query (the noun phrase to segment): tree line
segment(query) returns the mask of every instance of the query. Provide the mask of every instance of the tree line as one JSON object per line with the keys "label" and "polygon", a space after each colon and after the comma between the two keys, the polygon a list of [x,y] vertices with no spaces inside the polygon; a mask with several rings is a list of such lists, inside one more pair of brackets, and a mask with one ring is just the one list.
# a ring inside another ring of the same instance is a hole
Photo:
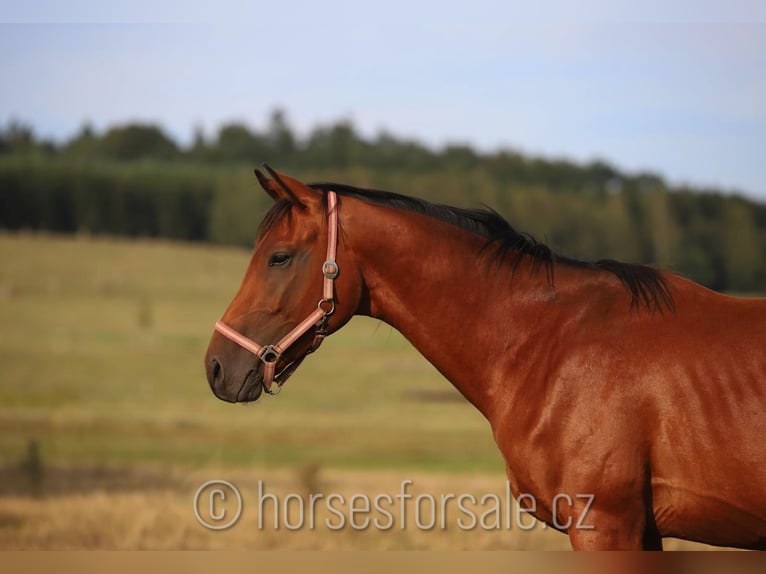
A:
{"label": "tree line", "polygon": [[587,259],[609,258],[651,263],[676,271],[719,291],[766,291],[766,205],[723,190],[670,185],[653,172],[628,174],[601,160],[583,164],[564,160],[533,157],[508,149],[482,153],[466,145],[449,144],[437,149],[383,132],[372,138],[362,137],[348,119],[317,127],[301,138],[280,110],[273,112],[262,130],[237,122],[224,123],[211,138],[198,129],[189,145],[181,146],[158,125],[134,123],[112,126],[100,133],[87,124],[66,141],[56,142],[37,137],[30,126],[13,121],[0,130],[0,228],[31,229],[157,237],[251,245],[259,222],[270,200],[257,190],[251,167],[263,161],[306,180],[340,182],[401,192],[434,201],[467,207],[485,204],[499,211],[517,228],[531,233],[564,254]]}

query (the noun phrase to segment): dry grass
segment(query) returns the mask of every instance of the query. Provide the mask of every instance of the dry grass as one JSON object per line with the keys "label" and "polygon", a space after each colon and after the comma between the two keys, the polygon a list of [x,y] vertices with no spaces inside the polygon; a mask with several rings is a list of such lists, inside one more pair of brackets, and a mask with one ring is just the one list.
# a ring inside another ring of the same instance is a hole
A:
{"label": "dry grass", "polygon": [[[331,530],[324,521],[337,525],[339,519],[320,503],[316,505],[315,529],[288,530],[282,522],[279,529],[274,529],[271,501],[265,504],[263,527],[259,527],[257,480],[264,480],[264,490],[283,501],[288,493],[305,493],[301,473],[270,470],[233,471],[223,470],[173,474],[171,481],[147,475],[148,488],[112,490],[104,483],[92,482],[93,491],[39,497],[0,496],[0,549],[223,549],[380,550],[384,549],[475,550],[569,550],[569,542],[565,535],[537,527],[528,531],[518,528],[515,516],[509,529],[488,530],[477,527],[466,531],[458,527],[457,519],[461,517],[455,506],[448,506],[446,529],[422,530],[415,525],[413,500],[407,501],[404,529],[398,517],[393,529],[381,530],[371,527],[358,531],[348,526],[338,531]],[[414,497],[426,493],[437,498],[446,493],[469,493],[479,497],[490,492],[504,498],[504,485],[499,477],[440,475],[417,473],[346,471],[327,471],[320,474],[322,494],[339,493],[348,501],[352,494],[364,494],[372,498],[383,493],[396,495],[404,478],[414,481],[409,491]],[[205,529],[195,519],[192,508],[194,493],[202,483],[213,478],[223,478],[237,484],[244,501],[242,517],[232,528],[218,532]],[[704,546],[680,541],[667,541],[665,547],[679,549],[698,549]],[[427,503],[422,505],[421,522],[428,522],[432,513]],[[296,523],[297,502],[293,499],[289,519]],[[388,521],[381,515],[372,513],[370,517]],[[390,509],[396,515],[398,507],[393,505]]]}

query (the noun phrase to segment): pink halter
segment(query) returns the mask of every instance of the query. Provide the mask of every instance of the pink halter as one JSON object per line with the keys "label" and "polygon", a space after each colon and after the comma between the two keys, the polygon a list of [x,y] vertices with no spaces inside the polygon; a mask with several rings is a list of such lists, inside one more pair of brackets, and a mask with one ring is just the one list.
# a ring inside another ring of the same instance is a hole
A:
{"label": "pink halter", "polygon": [[[279,394],[282,383],[276,379],[276,364],[287,349],[313,327],[317,327],[314,340],[307,353],[312,353],[317,349],[328,334],[326,322],[335,309],[334,290],[334,281],[340,271],[336,260],[338,230],[337,197],[335,192],[329,190],[327,194],[328,212],[328,236],[326,261],[322,264],[323,284],[323,297],[313,312],[275,344],[262,346],[220,321],[216,321],[215,330],[225,337],[252,353],[264,363],[263,383],[265,392],[272,395]],[[276,381],[276,387],[271,386]]]}

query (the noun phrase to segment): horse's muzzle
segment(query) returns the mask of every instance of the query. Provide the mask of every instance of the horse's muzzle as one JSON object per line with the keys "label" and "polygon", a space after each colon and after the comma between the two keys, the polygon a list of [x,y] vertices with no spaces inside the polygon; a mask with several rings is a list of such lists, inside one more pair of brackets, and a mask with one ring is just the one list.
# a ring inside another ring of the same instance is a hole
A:
{"label": "horse's muzzle", "polygon": [[206,358],[206,373],[209,386],[217,398],[230,403],[245,402],[251,402],[257,400],[263,392],[263,370],[259,361],[246,370],[239,368],[228,368],[225,362],[216,356]]}

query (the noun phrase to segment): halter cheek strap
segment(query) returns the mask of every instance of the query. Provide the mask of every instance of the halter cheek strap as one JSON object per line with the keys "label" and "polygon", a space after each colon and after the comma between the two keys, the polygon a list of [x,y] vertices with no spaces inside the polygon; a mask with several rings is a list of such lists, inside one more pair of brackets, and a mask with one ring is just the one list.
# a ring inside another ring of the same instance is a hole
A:
{"label": "halter cheek strap", "polygon": [[327,257],[322,266],[323,282],[323,295],[313,312],[275,344],[263,346],[243,335],[220,320],[216,322],[215,330],[222,335],[253,354],[264,363],[263,384],[266,393],[274,395],[279,393],[282,383],[277,380],[276,367],[278,361],[287,349],[313,327],[316,327],[314,341],[306,354],[315,352],[328,334],[327,325],[328,318],[335,311],[334,281],[340,271],[336,261],[338,228],[337,197],[335,192],[329,190],[327,194],[328,210],[328,230]]}

